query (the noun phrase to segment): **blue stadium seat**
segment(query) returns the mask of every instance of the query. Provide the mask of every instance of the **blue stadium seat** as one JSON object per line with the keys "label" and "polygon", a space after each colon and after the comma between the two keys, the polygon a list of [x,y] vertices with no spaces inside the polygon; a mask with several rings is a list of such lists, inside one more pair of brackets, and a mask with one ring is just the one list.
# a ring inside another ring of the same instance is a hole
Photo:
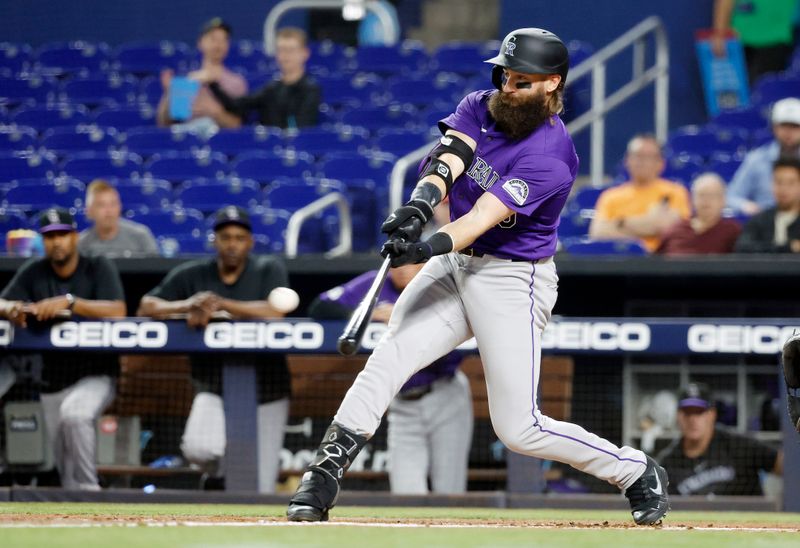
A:
{"label": "blue stadium seat", "polygon": [[278,153],[283,144],[281,132],[276,128],[271,128],[263,126],[248,126],[237,129],[222,129],[208,140],[208,144],[213,151],[222,153],[230,157],[234,157],[246,151],[262,151],[272,153]]}
{"label": "blue stadium seat", "polygon": [[686,126],[672,132],[668,139],[665,151],[667,155],[671,153],[675,155],[682,153],[698,155],[707,160],[713,153],[722,151],[732,153],[747,149],[748,139],[747,133],[735,128],[701,128],[697,126]]}
{"label": "blue stadium seat", "polygon": [[31,151],[38,147],[37,133],[36,130],[28,126],[4,125],[0,125],[0,151]]}
{"label": "blue stadium seat", "polygon": [[457,104],[464,95],[465,83],[463,79],[454,77],[447,78],[448,74],[444,74],[432,80],[430,77],[395,81],[389,85],[388,89],[392,102],[412,105],[416,107],[425,107],[435,102]]}
{"label": "blue stadium seat", "polygon": [[40,177],[47,177],[56,175],[57,168],[50,156],[32,153],[8,152],[0,153],[0,184],[9,182],[16,179],[20,179]]}
{"label": "blue stadium seat", "polygon": [[0,210],[0,238],[4,243],[6,233],[11,230],[28,228],[28,220],[24,210],[13,207],[2,207]]}
{"label": "blue stadium seat", "polygon": [[304,152],[319,158],[336,151],[359,151],[368,145],[369,137],[368,131],[362,127],[344,126],[339,126],[335,128],[302,128],[299,133],[287,142],[287,146],[297,152]]}
{"label": "blue stadium seat", "polygon": [[81,73],[85,74],[107,69],[109,62],[109,49],[107,44],[101,43],[93,43],[81,41],[46,44],[36,51],[36,69],[39,73],[61,76],[61,75]]}
{"label": "blue stadium seat", "polygon": [[665,161],[665,168],[661,176],[663,178],[684,184],[685,186],[689,187],[694,178],[705,170],[704,165],[704,158],[695,155],[687,154],[679,154],[681,155],[667,157]]}
{"label": "blue stadium seat", "polygon": [[113,65],[114,70],[136,74],[157,74],[163,69],[169,68],[178,71],[185,71],[188,67],[190,55],[190,49],[185,43],[166,41],[156,42],[137,42],[124,44],[115,51]]}
{"label": "blue stadium seat", "polygon": [[351,209],[351,216],[353,228],[353,250],[359,252],[374,251],[377,245],[378,227],[387,215],[383,210],[388,204],[388,195],[385,188],[377,187],[374,181],[367,179],[348,179],[341,181]]}
{"label": "blue stadium seat", "polygon": [[131,128],[143,126],[155,126],[155,110],[148,105],[139,105],[141,106],[121,107],[110,107],[99,109],[93,113],[93,122],[100,126],[114,127],[123,132]]}
{"label": "blue stadium seat", "polygon": [[122,149],[147,157],[156,154],[178,151],[184,152],[195,151],[203,147],[203,142],[193,135],[188,133],[174,131],[170,128],[154,127],[139,127],[129,129],[125,134],[121,144]]}
{"label": "blue stadium seat", "polygon": [[142,168],[142,160],[138,155],[122,152],[89,152],[74,154],[66,160],[61,168],[64,174],[83,180],[88,181],[98,178],[115,178],[124,179],[138,176]]}
{"label": "blue stadium seat", "polygon": [[770,143],[775,140],[774,133],[772,127],[768,127],[760,130],[755,130],[751,135],[750,146],[754,148]]}
{"label": "blue stadium seat", "polygon": [[188,234],[161,236],[157,238],[157,243],[162,256],[169,257],[174,257],[184,255],[188,255],[209,254],[214,253],[213,241],[205,234],[196,235]]}
{"label": "blue stadium seat", "polygon": [[230,67],[234,71],[241,69],[248,73],[275,71],[275,62],[264,54],[261,41],[247,40],[232,40],[228,55],[225,61],[226,66]]}
{"label": "blue stadium seat", "polygon": [[309,178],[300,180],[287,178],[273,182],[266,190],[264,204],[267,208],[278,209],[293,212],[313,202],[329,192],[343,190],[340,182],[330,180]]}
{"label": "blue stadium seat", "polygon": [[220,181],[196,180],[185,183],[178,195],[178,203],[181,207],[195,209],[207,213],[212,213],[224,205],[234,205],[249,209],[259,206],[263,196],[259,184],[252,180],[233,178]]}
{"label": "blue stadium seat", "polygon": [[163,89],[159,77],[151,76],[140,79],[138,101],[150,105],[152,108],[157,106],[163,94]]}
{"label": "blue stadium seat", "polygon": [[27,72],[31,63],[32,48],[27,44],[8,42],[2,42],[0,45],[0,70],[7,70],[13,75],[23,72]]}
{"label": "blue stadium seat", "polygon": [[322,102],[335,108],[345,105],[354,106],[376,104],[384,102],[385,89],[382,81],[378,76],[361,74],[354,76],[344,76],[338,74],[330,77],[320,77],[316,79],[321,88],[322,96]]}
{"label": "blue stadium seat", "polygon": [[378,154],[337,153],[322,162],[320,171],[322,176],[335,180],[358,179],[370,179],[376,182],[378,186],[386,186],[395,159],[392,155]]}
{"label": "blue stadium seat", "polygon": [[487,70],[488,66],[482,63],[487,59],[495,55],[497,52],[487,52],[484,44],[479,42],[447,42],[439,47],[433,54],[431,65],[432,70],[465,74],[474,74],[483,70]]}
{"label": "blue stadium seat", "polygon": [[378,150],[396,156],[401,157],[425,145],[433,142],[434,140],[427,131],[395,129],[385,129],[380,131],[376,142]]}
{"label": "blue stadium seat", "polygon": [[165,236],[192,235],[192,236],[199,237],[205,233],[205,221],[200,211],[176,208],[172,211],[142,212],[133,212],[129,213],[129,217],[133,220],[148,226],[156,237]]}
{"label": "blue stadium seat", "polygon": [[280,177],[299,177],[311,175],[313,170],[313,158],[307,153],[292,153],[272,154],[264,152],[249,152],[239,156],[231,169],[231,174],[246,179],[252,179],[261,183],[270,182]]}
{"label": "blue stadium seat", "polygon": [[711,121],[711,125],[721,128],[740,128],[751,132],[757,130],[769,127],[770,125],[760,109],[754,108],[743,108],[739,109],[722,111]]}
{"label": "blue stadium seat", "polygon": [[580,240],[565,240],[563,243],[565,249],[568,253],[576,255],[609,255],[640,256],[647,255],[647,250],[637,241],[594,241]]}
{"label": "blue stadium seat", "polygon": [[4,203],[6,207],[12,206],[24,210],[35,211],[42,210],[55,205],[66,208],[78,208],[82,205],[85,186],[79,181],[67,178],[58,178],[50,181],[37,183],[18,183],[11,186],[7,191],[4,198]]}
{"label": "blue stadium seat", "polygon": [[55,101],[57,94],[57,84],[51,79],[37,75],[32,75],[25,78],[0,78],[0,103],[12,106],[27,104],[45,103]]}
{"label": "blue stadium seat", "polygon": [[413,129],[417,123],[415,112],[407,107],[402,105],[391,105],[384,107],[368,107],[356,109],[346,113],[341,117],[344,124],[364,127],[371,131],[375,131],[387,127]]}
{"label": "blue stadium seat", "polygon": [[719,175],[729,184],[735,174],[742,162],[744,157],[743,155],[715,154],[709,163],[705,171],[713,172]]}
{"label": "blue stadium seat", "polygon": [[63,127],[48,129],[43,135],[41,142],[43,148],[60,155],[77,152],[106,152],[113,151],[117,144],[116,131],[112,128],[103,128],[92,125],[82,125],[74,127]]}
{"label": "blue stadium seat", "polygon": [[89,122],[88,112],[85,107],[78,105],[73,106],[67,105],[59,105],[51,107],[47,106],[27,107],[17,110],[12,116],[12,121],[17,124],[30,126],[35,128],[40,131],[54,127],[73,126]]}
{"label": "blue stadium seat", "polygon": [[337,73],[342,69],[346,56],[346,47],[329,40],[325,41],[310,43],[309,47],[311,51],[311,55],[307,64],[309,71],[315,74],[326,74]]}
{"label": "blue stadium seat", "polygon": [[426,69],[428,64],[428,56],[423,48],[412,45],[408,47],[402,46],[377,46],[359,47],[356,51],[351,68],[358,71],[389,75],[415,73]]}
{"label": "blue stadium seat", "polygon": [[257,240],[255,248],[255,252],[270,253],[283,253],[285,250],[285,233],[290,215],[288,211],[265,208],[258,208],[250,211],[251,221],[254,235]]}
{"label": "blue stadium seat", "polygon": [[137,82],[132,78],[114,74],[104,77],[92,77],[71,80],[64,84],[60,100],[83,104],[91,108],[99,105],[112,104],[124,105],[135,103],[137,93]]}
{"label": "blue stadium seat", "polygon": [[766,74],[757,80],[753,86],[752,101],[755,105],[765,106],[787,97],[800,97],[800,78],[796,76],[788,76],[781,74]]}
{"label": "blue stadium seat", "polygon": [[436,135],[440,135],[439,131],[436,129],[439,121],[447,117],[455,111],[456,105],[435,104],[425,110],[422,116],[423,125],[434,130]]}
{"label": "blue stadium seat", "polygon": [[126,179],[117,181],[115,186],[119,194],[123,209],[135,209],[140,210],[143,208],[156,211],[168,207],[172,201],[172,188],[169,182],[164,180],[145,179],[131,180]]}
{"label": "blue stadium seat", "polygon": [[168,153],[154,155],[144,170],[147,175],[154,178],[164,179],[174,183],[200,178],[219,179],[227,172],[227,159],[221,153],[202,153],[196,154],[189,152],[166,152]]}
{"label": "blue stadium seat", "polygon": [[557,231],[559,240],[563,241],[572,238],[580,238],[588,235],[589,227],[591,220],[588,216],[581,215],[580,213],[567,213],[562,213]]}
{"label": "blue stadium seat", "polygon": [[567,210],[574,213],[587,210],[594,210],[600,195],[607,187],[601,188],[589,186],[584,186],[577,190],[567,205]]}

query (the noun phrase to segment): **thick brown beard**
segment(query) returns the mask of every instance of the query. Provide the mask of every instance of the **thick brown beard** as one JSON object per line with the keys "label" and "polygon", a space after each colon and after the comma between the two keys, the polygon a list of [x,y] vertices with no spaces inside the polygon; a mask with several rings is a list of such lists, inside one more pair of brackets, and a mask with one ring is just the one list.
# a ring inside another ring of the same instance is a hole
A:
{"label": "thick brown beard", "polygon": [[543,91],[523,99],[518,97],[514,98],[508,93],[498,91],[489,98],[488,107],[490,113],[496,122],[497,128],[513,140],[521,139],[529,135],[550,118],[551,113],[547,103],[547,97]]}

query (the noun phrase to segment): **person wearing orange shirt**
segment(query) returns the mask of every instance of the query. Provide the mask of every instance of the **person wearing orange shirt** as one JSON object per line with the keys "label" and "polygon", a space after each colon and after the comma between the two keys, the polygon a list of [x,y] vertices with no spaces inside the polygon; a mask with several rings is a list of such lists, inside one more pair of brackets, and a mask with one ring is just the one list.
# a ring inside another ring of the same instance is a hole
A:
{"label": "person wearing orange shirt", "polygon": [[622,240],[639,239],[649,252],[654,252],[660,244],[661,234],[679,220],[689,218],[691,213],[689,194],[683,185],[661,178],[665,163],[659,142],[652,135],[637,135],[628,142],[625,163],[631,180],[606,190],[598,198],[589,232],[590,238],[598,240]]}

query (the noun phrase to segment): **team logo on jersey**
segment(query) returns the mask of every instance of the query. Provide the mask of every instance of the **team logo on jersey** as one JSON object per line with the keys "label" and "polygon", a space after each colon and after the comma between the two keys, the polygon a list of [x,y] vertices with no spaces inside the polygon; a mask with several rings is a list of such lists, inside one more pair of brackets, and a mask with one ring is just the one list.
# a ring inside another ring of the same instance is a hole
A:
{"label": "team logo on jersey", "polygon": [[508,41],[505,45],[505,55],[510,56],[514,56],[514,51],[516,47],[516,46],[515,42],[516,38],[515,36],[511,36]]}
{"label": "team logo on jersey", "polygon": [[519,206],[524,205],[527,199],[529,192],[528,184],[519,179],[510,179],[504,183],[502,187],[514,200]]}

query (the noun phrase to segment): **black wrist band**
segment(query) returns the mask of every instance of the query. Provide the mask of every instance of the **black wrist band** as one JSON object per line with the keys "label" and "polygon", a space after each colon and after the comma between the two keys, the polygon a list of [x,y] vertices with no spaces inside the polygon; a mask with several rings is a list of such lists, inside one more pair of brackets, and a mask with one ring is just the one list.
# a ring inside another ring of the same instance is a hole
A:
{"label": "black wrist band", "polygon": [[453,251],[453,242],[452,238],[449,234],[442,232],[437,232],[429,238],[426,242],[431,248],[432,256],[442,255]]}

